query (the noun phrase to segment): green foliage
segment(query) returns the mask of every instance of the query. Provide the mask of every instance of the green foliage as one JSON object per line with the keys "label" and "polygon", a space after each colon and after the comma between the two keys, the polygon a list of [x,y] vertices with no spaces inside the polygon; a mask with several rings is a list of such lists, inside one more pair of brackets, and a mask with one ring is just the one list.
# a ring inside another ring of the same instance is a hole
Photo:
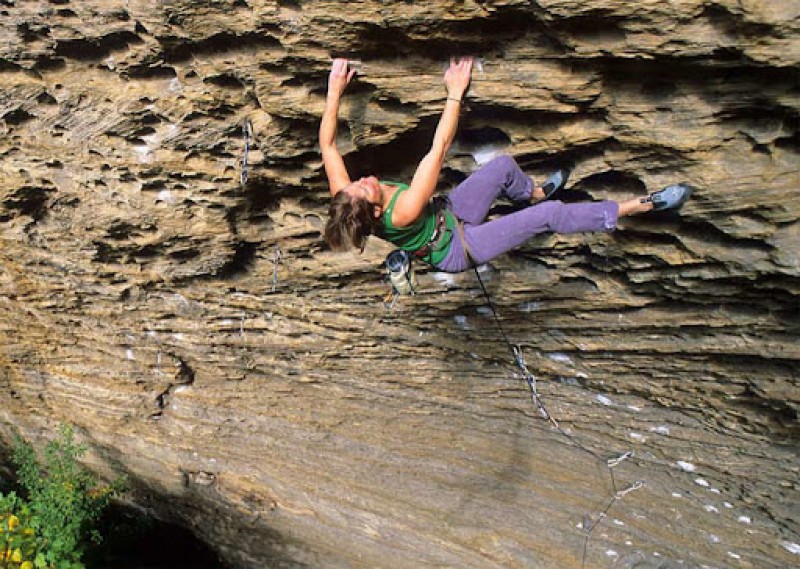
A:
{"label": "green foliage", "polygon": [[16,567],[23,569],[33,569],[37,548],[35,530],[31,527],[32,519],[30,509],[15,493],[11,492],[7,495],[0,494],[0,568]]}
{"label": "green foliage", "polygon": [[28,498],[24,501],[12,492],[5,496],[0,492],[0,561],[0,569],[84,569],[81,560],[89,539],[98,543],[101,537],[94,527],[113,496],[122,491],[125,481],[120,478],[110,485],[99,485],[97,479],[77,462],[86,450],[86,446],[75,443],[72,428],[62,425],[58,437],[45,447],[41,465],[32,446],[21,439],[17,440],[12,459],[15,464],[19,483]]}

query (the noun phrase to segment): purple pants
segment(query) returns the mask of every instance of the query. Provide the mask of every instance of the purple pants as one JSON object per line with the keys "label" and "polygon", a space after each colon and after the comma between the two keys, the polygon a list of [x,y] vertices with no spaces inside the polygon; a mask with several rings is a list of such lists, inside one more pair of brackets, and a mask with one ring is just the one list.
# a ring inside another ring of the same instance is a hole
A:
{"label": "purple pants", "polygon": [[[613,201],[567,204],[557,201],[546,201],[487,222],[484,221],[495,199],[501,196],[516,202],[530,202],[533,183],[510,156],[500,156],[489,162],[466,179],[449,194],[450,209],[464,224],[464,237],[475,262],[481,264],[519,246],[535,235],[546,232],[567,233],[609,231],[616,227],[619,205]],[[472,266],[456,231],[446,256],[436,268],[448,272],[460,272],[468,269]]]}

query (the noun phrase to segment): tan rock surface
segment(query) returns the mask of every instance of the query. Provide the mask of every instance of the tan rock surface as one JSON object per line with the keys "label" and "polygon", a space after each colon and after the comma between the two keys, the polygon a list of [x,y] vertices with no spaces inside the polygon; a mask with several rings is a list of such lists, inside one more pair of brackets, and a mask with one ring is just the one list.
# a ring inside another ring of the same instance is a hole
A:
{"label": "tan rock surface", "polygon": [[[127,473],[135,483],[131,499],[160,517],[186,524],[236,567],[789,567],[800,563],[798,424],[799,171],[800,9],[795,1],[365,2],[129,0],[11,1],[0,2],[0,227],[0,421],[6,447],[13,427],[40,442],[67,421],[93,446],[90,463],[103,472]],[[539,417],[483,302],[474,275],[419,274],[423,293],[385,312],[381,263],[389,248],[375,240],[361,256],[332,254],[319,238],[328,200],[315,139],[331,56],[358,58],[361,70],[342,107],[341,147],[353,172],[407,180],[430,140],[444,97],[440,76],[448,56],[471,52],[480,58],[455,147],[442,177],[442,192],[476,168],[476,157],[501,148],[538,178],[560,163],[574,166],[570,199],[621,198],[687,180],[699,189],[680,214],[628,219],[614,235],[543,236],[492,264],[483,274],[510,337],[520,343],[549,410],[580,443],[603,457],[635,452],[614,470],[618,491],[643,480],[644,486],[619,498],[585,544],[586,515],[595,522],[613,494],[606,468]],[[239,185],[245,118],[254,125],[248,185]]]}

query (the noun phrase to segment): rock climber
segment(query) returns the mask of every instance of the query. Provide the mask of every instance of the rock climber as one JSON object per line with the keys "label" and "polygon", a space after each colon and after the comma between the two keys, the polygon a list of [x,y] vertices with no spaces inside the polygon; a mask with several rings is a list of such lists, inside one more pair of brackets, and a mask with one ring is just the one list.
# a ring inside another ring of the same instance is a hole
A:
{"label": "rock climber", "polygon": [[[569,172],[558,171],[539,187],[524,173],[510,156],[497,157],[480,168],[450,192],[443,205],[433,198],[442,165],[456,133],[461,105],[471,80],[473,58],[451,59],[443,79],[446,90],[445,106],[434,135],[431,147],[417,167],[410,184],[382,181],[373,175],[352,181],[336,145],[337,116],[341,97],[355,72],[347,59],[335,59],[330,70],[326,103],[319,133],[319,142],[332,197],[324,235],[333,250],[364,249],[369,234],[379,236],[443,272],[460,272],[484,263],[522,244],[534,235],[545,232],[567,233],[609,231],[615,229],[618,217],[680,207],[690,194],[691,188],[685,185],[672,185],[643,197],[620,202],[612,201],[566,204],[550,198],[565,185]],[[500,197],[531,206],[488,221],[485,219],[494,200]]]}

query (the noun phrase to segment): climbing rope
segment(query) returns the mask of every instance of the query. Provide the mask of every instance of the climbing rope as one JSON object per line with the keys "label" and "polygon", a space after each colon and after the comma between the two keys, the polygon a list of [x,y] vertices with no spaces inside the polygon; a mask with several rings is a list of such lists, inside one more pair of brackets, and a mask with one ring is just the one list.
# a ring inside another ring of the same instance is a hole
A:
{"label": "climbing rope", "polygon": [[617,466],[634,455],[633,451],[628,451],[616,457],[609,459],[605,459],[596,452],[582,444],[573,434],[569,433],[563,429],[548,410],[538,391],[535,377],[527,367],[521,348],[511,342],[503,327],[495,306],[484,283],[477,266],[472,266],[487,304],[503,339],[506,343],[516,364],[528,386],[535,406],[539,412],[557,431],[568,439],[574,446],[598,460],[604,462],[608,470],[612,489],[612,497],[593,523],[591,518],[587,515],[583,525],[584,537],[582,560],[582,567],[585,567],[588,544],[591,535],[617,501],[629,493],[644,486],[644,481],[639,480],[623,490],[618,490],[613,470]]}
{"label": "climbing rope", "polygon": [[[536,378],[527,367],[521,348],[511,342],[503,327],[497,310],[490,296],[477,267],[473,266],[481,290],[502,338],[506,343],[515,363],[527,384],[534,404],[540,415],[544,418],[562,435],[566,438],[577,448],[604,464],[608,471],[612,490],[612,496],[594,520],[587,514],[582,525],[584,536],[582,556],[582,568],[586,567],[586,558],[590,539],[593,532],[607,516],[616,503],[630,493],[643,487],[644,481],[638,480],[622,490],[618,489],[613,469],[625,461],[634,457],[633,451],[628,451],[620,455],[609,458],[603,457],[597,452],[584,445],[572,434],[565,430],[548,410],[537,388]],[[400,295],[395,289],[383,301],[385,314],[391,313]],[[362,337],[366,337],[381,316],[375,316],[369,322],[362,333]]]}

